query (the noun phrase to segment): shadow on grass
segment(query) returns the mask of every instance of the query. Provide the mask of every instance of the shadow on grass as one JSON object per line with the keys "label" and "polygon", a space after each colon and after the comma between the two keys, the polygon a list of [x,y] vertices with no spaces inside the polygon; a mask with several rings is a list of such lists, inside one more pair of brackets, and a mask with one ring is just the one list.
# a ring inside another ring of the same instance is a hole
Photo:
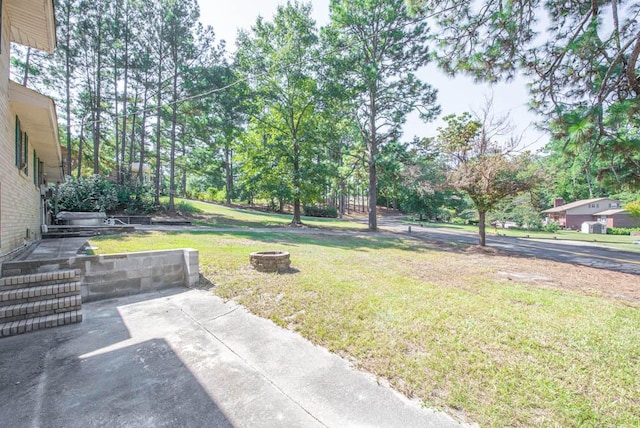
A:
{"label": "shadow on grass", "polygon": [[[533,257],[572,265],[576,264],[599,269],[635,274],[639,274],[637,253],[599,247],[594,253],[584,254],[591,249],[580,246],[566,245],[555,247],[534,248],[532,243],[528,243],[521,249],[508,250],[494,247],[490,241],[487,247],[479,247],[476,243],[456,241],[440,236],[421,236],[414,234],[372,233],[365,230],[355,231],[348,231],[340,229],[282,229],[256,230],[176,230],[161,233],[177,236],[183,235],[193,237],[193,243],[187,241],[184,245],[199,248],[198,239],[206,240],[209,235],[213,239],[244,240],[273,245],[280,245],[294,248],[298,246],[313,246],[365,252],[388,249],[408,252],[440,252],[458,254],[469,257],[481,255],[487,258],[487,263],[492,263],[491,257],[505,257],[522,259],[524,264]],[[139,232],[144,235],[155,232]]]}
{"label": "shadow on grass", "polygon": [[279,271],[276,273],[279,275],[292,275],[297,274],[301,272],[299,269],[295,268],[288,268],[287,270]]}
{"label": "shadow on grass", "polygon": [[270,228],[283,227],[287,222],[249,221],[240,220],[227,216],[219,214],[209,214],[197,217],[192,223],[202,226],[213,227],[246,228]]}
{"label": "shadow on grass", "polygon": [[[192,221],[194,225],[217,228],[241,229],[262,228],[271,228],[275,229],[288,228],[297,228],[299,227],[311,229],[326,230],[337,230],[331,223],[340,220],[332,219],[330,220],[317,218],[307,219],[303,219],[303,226],[295,226],[291,224],[290,216],[280,216],[272,221],[256,221],[240,220],[222,215],[214,214],[210,214],[205,217]],[[350,231],[363,231],[364,229],[355,224],[352,226],[341,226],[338,230]],[[327,225],[323,224],[326,221]],[[345,222],[345,225],[349,223]]]}
{"label": "shadow on grass", "polygon": [[[393,249],[406,251],[429,250],[461,251],[461,245],[436,241],[428,241],[412,239],[402,236],[395,236],[388,234],[371,233],[366,231],[350,231],[330,229],[314,229],[309,232],[297,229],[286,231],[274,231],[254,231],[234,230],[224,231],[190,230],[161,232],[167,235],[191,235],[197,237],[196,239],[204,239],[208,236],[219,238],[240,238],[268,244],[283,244],[294,247],[300,245],[306,245],[337,248],[346,250],[365,251],[370,251],[382,249]],[[463,249],[469,246],[464,244]]]}

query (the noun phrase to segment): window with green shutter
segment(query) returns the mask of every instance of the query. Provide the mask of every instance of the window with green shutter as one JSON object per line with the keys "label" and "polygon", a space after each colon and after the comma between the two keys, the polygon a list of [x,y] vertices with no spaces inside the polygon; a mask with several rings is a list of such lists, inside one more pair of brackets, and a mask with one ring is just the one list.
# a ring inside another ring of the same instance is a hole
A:
{"label": "window with green shutter", "polygon": [[19,118],[20,117],[16,116],[15,135],[15,161],[16,167],[20,168],[21,164],[22,146],[22,132],[20,124]]}
{"label": "window with green shutter", "polygon": [[23,170],[26,175],[28,175],[29,169],[28,162],[29,158],[28,153],[28,137],[25,131],[23,141],[24,148],[23,146],[23,158],[22,162],[23,166]]}
{"label": "window with green shutter", "polygon": [[24,172],[27,176],[29,172],[29,150],[28,137],[27,133],[23,131],[20,121],[18,116],[16,116],[15,133],[15,161],[16,167]]}
{"label": "window with green shutter", "polygon": [[37,178],[38,180],[38,170],[37,157],[35,149],[33,151],[33,177],[34,185],[38,186]]}

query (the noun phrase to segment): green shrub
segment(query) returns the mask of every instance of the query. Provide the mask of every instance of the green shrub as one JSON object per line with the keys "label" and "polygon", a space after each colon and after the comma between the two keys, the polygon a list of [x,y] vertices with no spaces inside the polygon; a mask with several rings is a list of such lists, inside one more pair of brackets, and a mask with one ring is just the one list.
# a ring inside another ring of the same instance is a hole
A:
{"label": "green shrub", "polygon": [[59,186],[57,203],[58,211],[122,213],[133,214],[145,214],[156,210],[152,188],[138,183],[120,185],[112,182],[106,178],[98,175],[94,175],[86,178],[75,179],[68,176],[66,181]]}
{"label": "green shrub", "polygon": [[607,234],[612,235],[625,235],[629,236],[632,231],[640,231],[640,228],[607,228]]}
{"label": "green shrub", "polygon": [[557,232],[559,230],[559,226],[557,222],[551,222],[545,225],[544,224],[543,230],[544,232],[553,233]]}
{"label": "green shrub", "polygon": [[191,199],[196,199],[202,201],[209,202],[226,203],[226,189],[218,189],[214,187],[208,187],[205,191],[197,192],[193,192],[191,197],[187,197]]}
{"label": "green shrub", "polygon": [[338,218],[338,212],[335,206],[330,206],[322,207],[316,206],[303,206],[304,216],[316,217],[333,218]]}

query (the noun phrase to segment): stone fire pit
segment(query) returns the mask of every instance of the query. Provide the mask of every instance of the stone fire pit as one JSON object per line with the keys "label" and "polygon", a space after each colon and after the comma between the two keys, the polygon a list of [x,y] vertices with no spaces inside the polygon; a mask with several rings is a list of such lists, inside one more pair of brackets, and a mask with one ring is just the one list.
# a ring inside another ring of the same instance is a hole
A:
{"label": "stone fire pit", "polygon": [[250,254],[250,263],[255,269],[261,272],[279,272],[288,270],[290,266],[290,256],[289,252],[281,251],[265,251],[261,252],[254,252]]}

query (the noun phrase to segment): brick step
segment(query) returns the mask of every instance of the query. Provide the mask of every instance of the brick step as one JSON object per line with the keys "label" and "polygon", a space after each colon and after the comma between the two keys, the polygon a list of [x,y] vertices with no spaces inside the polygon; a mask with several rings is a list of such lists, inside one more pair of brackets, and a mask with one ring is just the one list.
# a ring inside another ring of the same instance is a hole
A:
{"label": "brick step", "polygon": [[82,299],[80,295],[79,295],[35,301],[4,306],[0,306],[0,323],[5,323],[50,315],[77,310],[81,309]]}
{"label": "brick step", "polygon": [[60,271],[23,275],[0,277],[0,291],[4,291],[29,287],[54,284],[59,283],[72,282],[77,280],[79,273],[74,270],[64,270]]}
{"label": "brick step", "polygon": [[82,322],[83,315],[81,310],[75,310],[70,312],[66,312],[43,316],[23,320],[8,322],[0,324],[0,338],[25,333],[42,329],[55,327],[70,324]]}
{"label": "brick step", "polygon": [[53,284],[13,289],[0,292],[0,306],[6,306],[56,298],[67,297],[81,294],[81,283],[77,282],[69,282],[61,284]]}

